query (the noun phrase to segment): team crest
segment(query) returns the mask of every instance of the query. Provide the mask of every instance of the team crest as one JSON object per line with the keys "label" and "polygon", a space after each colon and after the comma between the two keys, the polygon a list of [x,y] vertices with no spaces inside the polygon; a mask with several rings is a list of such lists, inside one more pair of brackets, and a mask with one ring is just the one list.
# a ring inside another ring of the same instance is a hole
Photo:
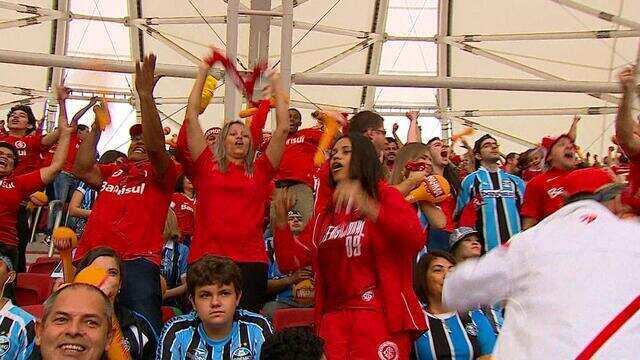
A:
{"label": "team crest", "polygon": [[249,348],[245,347],[238,347],[232,354],[231,359],[234,360],[252,360],[253,358],[253,354],[251,350]]}
{"label": "team crest", "polygon": [[20,140],[19,140],[14,143],[16,144],[14,144],[17,149],[26,149],[27,146],[26,143]]}
{"label": "team crest", "polygon": [[473,323],[470,323],[465,326],[465,328],[466,332],[471,336],[477,336],[478,332],[478,330],[477,326]]}
{"label": "team crest", "polygon": [[5,356],[3,355],[7,354],[10,349],[10,342],[9,338],[5,335],[0,335],[0,357]]}
{"label": "team crest", "polygon": [[120,176],[124,173],[122,169],[120,169],[116,171],[112,174],[112,177],[116,177]]}
{"label": "team crest", "polygon": [[396,343],[389,341],[385,341],[379,346],[378,351],[378,356],[380,360],[395,360],[399,359],[399,349]]}
{"label": "team crest", "polygon": [[366,302],[369,302],[373,299],[374,295],[373,291],[371,290],[369,290],[362,294],[362,300]]}
{"label": "team crest", "polygon": [[192,358],[195,360],[206,360],[208,355],[208,352],[206,348],[197,348],[194,353],[194,355]]}

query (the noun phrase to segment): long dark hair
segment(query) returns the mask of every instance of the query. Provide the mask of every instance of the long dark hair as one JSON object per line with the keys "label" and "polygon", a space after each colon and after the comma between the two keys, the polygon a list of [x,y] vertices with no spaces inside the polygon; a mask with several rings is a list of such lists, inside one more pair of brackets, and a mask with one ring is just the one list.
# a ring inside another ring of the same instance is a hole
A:
{"label": "long dark hair", "polygon": [[[350,132],[335,141],[345,138],[350,140],[352,149],[349,170],[349,178],[360,182],[362,187],[368,195],[376,199],[378,198],[378,184],[384,177],[381,164],[379,160],[372,142],[360,133]],[[329,186],[335,190],[336,184],[331,173],[329,176]]]}
{"label": "long dark hair", "polygon": [[432,250],[420,258],[418,262],[414,267],[413,278],[413,287],[415,293],[422,304],[427,305],[428,303],[428,294],[426,282],[426,276],[430,265],[436,258],[442,258],[454,265],[456,264],[456,260],[450,253],[439,250]]}
{"label": "long dark hair", "polygon": [[115,250],[109,247],[96,247],[85,254],[85,255],[79,262],[76,267],[75,274],[76,275],[81,271],[92,264],[98,257],[104,256],[114,258],[118,267],[122,279],[123,273],[122,262]]}

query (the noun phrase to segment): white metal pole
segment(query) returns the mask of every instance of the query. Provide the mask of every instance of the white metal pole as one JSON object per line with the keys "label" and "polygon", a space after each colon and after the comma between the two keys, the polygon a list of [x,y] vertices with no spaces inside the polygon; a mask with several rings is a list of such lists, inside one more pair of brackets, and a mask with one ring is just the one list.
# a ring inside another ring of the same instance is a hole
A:
{"label": "white metal pole", "polygon": [[459,35],[447,36],[438,40],[447,41],[470,42],[497,41],[515,41],[538,40],[561,40],[584,39],[599,39],[636,37],[640,36],[640,30],[599,30],[595,31],[562,32],[544,33],[517,33],[511,34],[465,35]]}
{"label": "white metal pole", "polygon": [[[239,25],[238,20],[239,0],[228,0],[227,9],[226,54],[231,63],[235,66],[236,62],[238,43],[238,35]],[[233,81],[228,73],[225,77],[225,121],[230,121],[236,118],[239,108],[238,93]]]}
{"label": "white metal pole", "polygon": [[36,96],[38,97],[34,97],[23,99],[12,101],[0,104],[0,110],[7,109],[12,107],[16,105],[32,105],[38,102],[46,101],[46,97]]}
{"label": "white metal pole", "polygon": [[[438,37],[448,36],[449,32],[449,9],[450,5],[449,0],[439,0],[438,9]],[[437,76],[449,76],[449,48],[447,44],[442,42],[437,42]],[[443,111],[449,108],[449,97],[450,93],[449,89],[441,88],[437,90],[437,103],[440,111]],[[452,121],[447,117],[441,118],[442,138],[448,143],[452,135]]]}
{"label": "white metal pole", "polygon": [[60,18],[60,16],[48,15],[43,16],[37,16],[26,18],[15,20],[6,21],[0,22],[0,30],[5,29],[17,27],[24,27],[39,24],[48,21],[54,20]]}
{"label": "white metal pole", "polygon": [[192,54],[188,51],[172,41],[163,35],[157,30],[149,26],[145,25],[137,25],[137,27],[153,38],[159,41],[167,46],[177,53],[185,58],[195,65],[199,65],[201,61],[199,58]]}
{"label": "white metal pole", "polygon": [[640,29],[640,23],[617,16],[579,3],[571,0],[550,0],[556,3],[569,7],[573,9],[599,18],[606,21],[624,26],[635,29]]}
{"label": "white metal pole", "polygon": [[[375,15],[373,21],[372,27],[375,35],[379,37],[385,37],[389,5],[389,0],[375,0]],[[385,42],[377,42],[369,49],[365,73],[376,75],[379,74],[383,46]],[[362,94],[360,104],[364,109],[371,109],[375,105],[376,95],[376,87],[366,87],[362,88]]]}
{"label": "white metal pole", "polygon": [[618,83],[610,82],[541,80],[506,79],[427,76],[370,75],[362,75],[327,73],[317,74],[295,73],[293,77],[294,84],[307,85],[348,86],[370,86],[403,87],[436,88],[494,90],[549,92],[603,93],[621,93]]}
{"label": "white metal pole", "polygon": [[283,88],[288,95],[290,92],[292,70],[291,66],[292,58],[293,19],[293,0],[282,0],[282,18],[281,41],[280,71],[283,84]]}
{"label": "white metal pole", "polygon": [[[327,33],[331,34],[347,36],[359,38],[365,38],[369,37],[370,33],[365,31],[361,31],[349,29],[335,27],[323,25],[317,25],[312,23],[299,21],[293,21],[293,28],[297,29],[306,30],[311,30],[315,32]],[[277,18],[272,18],[270,23],[274,26],[283,26],[283,19]]]}
{"label": "white metal pole", "polygon": [[382,41],[379,39],[375,39],[371,38],[365,40],[342,52],[323,61],[304,71],[304,73],[313,73],[322,71],[346,58],[363,50],[376,43]]}
{"label": "white metal pole", "polygon": [[[463,44],[456,42],[445,41],[449,44],[459,49],[473,54],[490,59],[497,62],[523,71],[543,79],[552,80],[559,80],[564,81],[565,79],[520,63],[495,54],[480,48],[475,47],[468,44]],[[618,104],[619,100],[617,97],[607,94],[593,93],[589,93],[590,96],[612,103]]]}
{"label": "white metal pole", "polygon": [[[293,3],[294,8],[309,1],[310,0],[295,0]],[[282,12],[283,5],[278,5],[271,10],[273,11]]]}
{"label": "white metal pole", "polygon": [[66,11],[49,9],[36,6],[28,5],[24,4],[20,4],[4,1],[0,1],[0,8],[17,11],[17,12],[38,15],[48,15],[63,16]]}
{"label": "white metal pole", "polygon": [[538,109],[520,109],[498,110],[453,110],[445,111],[443,115],[448,116],[478,117],[493,116],[499,117],[502,116],[540,116],[563,115],[573,115],[577,114],[582,115],[592,115],[615,114],[617,111],[617,107],[580,107],[576,108],[560,108]]}
{"label": "white metal pole", "polygon": [[[129,26],[128,29],[129,33],[130,53],[131,59],[134,63],[142,61],[142,46],[139,34],[140,30],[135,26]],[[133,82],[131,91],[132,105],[135,111],[136,117],[136,123],[141,123],[142,121],[140,102],[135,86],[135,74],[132,76]],[[139,0],[127,0],[128,13],[130,18],[138,18],[140,15],[138,10]]]}
{"label": "white metal pole", "polygon": [[72,20],[83,20],[98,21],[116,23],[124,24],[128,24],[128,18],[118,17],[105,17],[90,15],[83,14],[69,13],[69,18]]}
{"label": "white metal pole", "polygon": [[[177,24],[226,24],[227,20],[227,16],[204,16],[204,20],[202,17],[170,17],[166,18],[162,17],[148,17],[132,19],[129,21],[133,24],[137,25],[141,24],[150,25]],[[244,19],[247,21],[240,21],[243,22],[248,22],[248,19]]]}
{"label": "white metal pole", "polygon": [[[106,60],[108,59],[78,57],[36,53],[7,50],[0,49],[0,63],[8,63],[26,65],[64,68],[121,73],[135,73],[135,64],[130,61]],[[184,78],[195,78],[197,71],[197,67],[193,66],[158,64],[156,67],[156,74],[166,76]],[[223,77],[223,72],[218,69],[212,69],[212,75],[219,77]]]}

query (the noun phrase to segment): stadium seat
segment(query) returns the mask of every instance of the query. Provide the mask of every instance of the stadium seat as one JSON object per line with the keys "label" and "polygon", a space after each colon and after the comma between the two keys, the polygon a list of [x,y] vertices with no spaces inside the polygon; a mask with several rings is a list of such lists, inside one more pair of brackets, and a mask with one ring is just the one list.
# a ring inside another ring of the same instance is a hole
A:
{"label": "stadium seat", "polygon": [[15,290],[16,302],[18,306],[38,305],[43,303],[51,293],[53,287],[54,281],[48,274],[28,273],[19,273],[17,276],[17,282]]}
{"label": "stadium seat", "polygon": [[298,327],[300,326],[313,327],[314,323],[314,308],[288,308],[286,309],[279,309],[274,312],[273,317],[273,324],[276,331],[291,327]]}
{"label": "stadium seat", "polygon": [[50,275],[53,271],[60,261],[60,257],[54,257],[50,258],[45,256],[39,257],[36,261],[29,266],[28,272],[31,273],[45,274]]}
{"label": "stadium seat", "polygon": [[22,309],[29,313],[33,316],[38,320],[41,320],[43,316],[44,312],[44,306],[42,305],[30,305],[28,306],[23,306]]}

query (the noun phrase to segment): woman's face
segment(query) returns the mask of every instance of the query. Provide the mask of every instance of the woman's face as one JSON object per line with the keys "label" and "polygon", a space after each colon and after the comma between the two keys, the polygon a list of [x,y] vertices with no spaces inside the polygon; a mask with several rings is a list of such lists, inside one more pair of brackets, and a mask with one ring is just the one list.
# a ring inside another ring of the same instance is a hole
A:
{"label": "woman's face", "polygon": [[115,258],[108,256],[100,256],[93,261],[91,265],[104,269],[107,273],[107,278],[100,287],[100,289],[111,301],[113,303],[120,289],[121,283],[121,274],[117,263]]}
{"label": "woman's face", "polygon": [[193,185],[189,179],[185,176],[183,178],[183,189],[186,191],[192,192],[194,189]]}
{"label": "woman's face", "polygon": [[224,144],[226,152],[228,157],[235,159],[243,159],[246,157],[249,150],[250,142],[250,136],[245,126],[236,123],[231,126],[227,135],[224,140]]}
{"label": "woman's face", "polygon": [[337,141],[331,151],[330,158],[330,167],[333,179],[336,183],[349,179],[350,164],[352,149],[350,139],[345,137]]}
{"label": "woman's face", "polygon": [[451,262],[443,258],[436,258],[431,261],[427,270],[426,279],[427,291],[430,296],[441,297],[444,280],[446,275],[454,266]]}

